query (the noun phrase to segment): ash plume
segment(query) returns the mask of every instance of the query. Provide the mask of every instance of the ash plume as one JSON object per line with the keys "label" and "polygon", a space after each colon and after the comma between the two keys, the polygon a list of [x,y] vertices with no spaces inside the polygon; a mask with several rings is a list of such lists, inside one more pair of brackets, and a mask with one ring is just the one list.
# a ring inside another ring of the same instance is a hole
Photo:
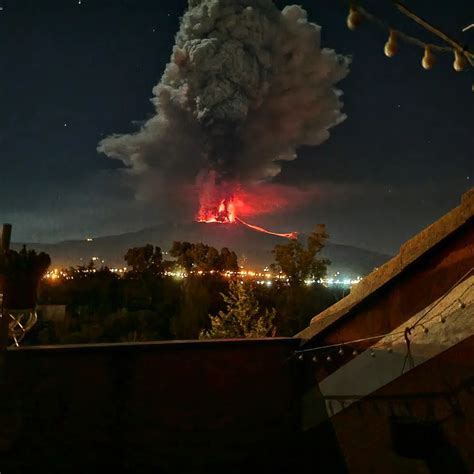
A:
{"label": "ash plume", "polygon": [[183,17],[170,60],[159,83],[153,89],[155,113],[136,133],[110,136],[100,142],[98,150],[111,157],[120,159],[141,179],[144,186],[154,183],[163,190],[198,180],[201,184],[208,179],[214,187],[228,183],[253,183],[270,179],[280,173],[282,161],[296,159],[296,148],[302,145],[317,145],[329,138],[329,129],[345,119],[342,109],[341,92],[333,86],[347,75],[349,60],[329,49],[322,49],[320,43],[320,27],[308,21],[306,12],[298,5],[287,6],[281,11],[269,0],[189,0],[189,6]]}

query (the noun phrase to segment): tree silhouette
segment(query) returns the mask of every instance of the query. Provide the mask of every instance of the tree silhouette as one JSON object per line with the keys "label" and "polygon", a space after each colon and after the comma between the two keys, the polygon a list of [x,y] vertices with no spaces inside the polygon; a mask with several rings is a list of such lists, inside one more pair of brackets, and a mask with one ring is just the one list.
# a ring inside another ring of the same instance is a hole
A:
{"label": "tree silhouette", "polygon": [[299,240],[293,240],[285,244],[276,245],[272,252],[276,262],[271,266],[274,270],[282,272],[287,275],[291,286],[301,285],[305,279],[311,277],[317,279],[324,277],[330,261],[325,259],[318,258],[319,252],[323,249],[328,237],[325,225],[320,224],[308,235],[306,248]]}
{"label": "tree silhouette", "polygon": [[234,271],[238,271],[238,264],[237,255],[226,247],[222,248],[220,253],[214,247],[201,243],[192,243],[175,241],[170,251],[170,255],[176,259],[176,264],[188,271],[194,270],[201,271],[223,271],[227,270]]}
{"label": "tree silhouette", "polygon": [[210,316],[210,326],[208,329],[201,331],[200,338],[251,338],[273,336],[275,332],[274,320],[276,315],[275,309],[262,311],[252,288],[249,284],[234,280],[229,282],[229,294],[220,293],[226,304],[226,311],[219,311],[218,315]]}
{"label": "tree silhouette", "polygon": [[132,273],[141,274],[147,273],[155,276],[163,272],[163,255],[160,247],[153,247],[150,243],[142,247],[129,248],[124,257],[124,259],[129,267],[132,267]]}

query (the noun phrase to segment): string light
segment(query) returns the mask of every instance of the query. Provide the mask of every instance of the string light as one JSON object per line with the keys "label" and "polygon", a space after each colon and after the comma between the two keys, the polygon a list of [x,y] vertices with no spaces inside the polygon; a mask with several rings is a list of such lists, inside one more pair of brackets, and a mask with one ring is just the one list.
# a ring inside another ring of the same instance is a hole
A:
{"label": "string light", "polygon": [[456,72],[460,72],[464,70],[466,63],[464,58],[462,54],[459,50],[454,50],[454,52],[455,58],[453,63],[453,67]]}
{"label": "string light", "polygon": [[422,67],[426,70],[430,70],[433,66],[435,62],[435,58],[433,54],[429,45],[428,44],[425,48],[424,54],[422,60]]}
{"label": "string light", "polygon": [[[302,353],[311,352],[322,350],[336,350],[339,355],[344,356],[343,346],[352,345],[356,343],[372,341],[390,337],[391,339],[390,346],[386,347],[389,353],[393,353],[393,340],[399,338],[403,335],[406,338],[416,327],[420,326],[425,334],[429,333],[429,328],[425,325],[439,318],[440,323],[446,323],[446,318],[444,313],[448,309],[456,306],[461,309],[466,308],[466,304],[462,299],[466,293],[472,289],[474,285],[471,285],[464,289],[460,296],[452,301],[448,306],[444,308],[442,314],[433,314],[431,318],[426,319],[427,316],[442,303],[447,296],[461,283],[467,279],[472,274],[474,274],[474,267],[467,272],[455,283],[433,304],[410,326],[401,331],[396,331],[339,343],[299,350],[294,352],[294,356],[297,356],[302,361]],[[368,352],[372,358],[376,358],[376,352],[372,346]],[[351,353],[355,357],[360,354],[354,348]],[[331,355],[327,355],[326,359],[329,363],[333,360]],[[314,363],[318,360],[315,354],[312,359]]]}
{"label": "string light", "polygon": [[[343,345],[351,345],[361,342],[366,342],[377,339],[378,340],[389,337],[391,338],[390,346],[386,347],[389,353],[393,352],[392,346],[394,338],[397,339],[403,334],[407,344],[409,356],[409,347],[410,343],[408,337],[416,327],[421,326],[426,335],[430,330],[425,325],[433,321],[437,318],[440,318],[439,321],[444,324],[446,320],[444,313],[450,308],[456,306],[461,309],[466,308],[466,304],[462,299],[466,293],[470,291],[474,285],[471,285],[464,289],[460,296],[453,300],[443,311],[441,315],[437,314],[433,314],[429,319],[425,318],[444,301],[458,285],[467,279],[472,274],[474,274],[474,268],[472,268],[467,272],[455,283],[433,304],[410,326],[401,331],[390,332],[385,334],[381,334],[335,344],[316,347],[295,351],[293,356],[297,356],[298,360],[303,361],[304,357],[303,353],[332,349],[336,350],[340,356],[344,355]],[[368,352],[372,358],[376,358],[376,352],[372,346]],[[326,357],[326,362],[332,362],[333,359],[329,353]],[[352,349],[352,356],[356,357],[358,353],[357,349]],[[318,362],[318,357],[315,355],[311,358],[314,363]]]}
{"label": "string light", "polygon": [[[412,44],[423,49],[422,67],[426,70],[430,70],[434,65],[436,61],[435,53],[449,53],[454,54],[453,69],[458,72],[463,71],[468,64],[474,67],[474,53],[470,51],[461,44],[431,25],[400,3],[395,0],[394,4],[402,13],[442,40],[446,45],[441,45],[424,42],[399,30],[394,29],[382,20],[358,5],[352,4],[350,7],[347,19],[347,25],[350,30],[354,30],[360,25],[362,21],[367,20],[375,24],[381,28],[389,31],[389,37],[384,46],[384,54],[391,59],[398,51],[398,40]],[[474,84],[471,89],[474,91]]]}
{"label": "string light", "polygon": [[388,40],[385,45],[384,50],[385,55],[389,58],[393,57],[398,51],[398,48],[396,38],[396,33],[394,30],[390,30],[390,34]]}
{"label": "string light", "polygon": [[360,24],[362,20],[362,17],[358,10],[355,6],[351,6],[349,12],[347,19],[347,26],[350,30],[354,31]]}

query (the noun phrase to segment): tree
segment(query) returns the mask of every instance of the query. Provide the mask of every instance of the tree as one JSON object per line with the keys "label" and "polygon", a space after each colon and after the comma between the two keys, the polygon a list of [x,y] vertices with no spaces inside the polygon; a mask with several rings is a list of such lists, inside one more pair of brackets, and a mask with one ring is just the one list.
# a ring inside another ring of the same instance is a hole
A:
{"label": "tree", "polygon": [[275,332],[274,320],[276,315],[275,309],[261,311],[257,300],[251,286],[235,280],[231,280],[229,284],[229,291],[228,295],[221,293],[222,298],[226,304],[226,311],[221,311],[215,316],[209,316],[210,320],[210,328],[202,331],[199,338],[251,338],[273,336]]}
{"label": "tree", "polygon": [[170,251],[170,255],[176,259],[176,264],[188,271],[195,270],[208,272],[209,271],[223,271],[227,270],[234,271],[238,271],[238,264],[237,255],[227,248],[222,248],[220,253],[214,247],[201,243],[192,243],[175,241]]}
{"label": "tree", "polygon": [[325,225],[320,224],[308,236],[306,249],[299,240],[293,240],[285,244],[276,245],[272,252],[276,263],[272,265],[275,270],[280,271],[287,275],[291,286],[297,286],[303,283],[305,279],[311,277],[315,279],[319,279],[325,276],[327,267],[330,263],[329,260],[318,258],[319,252],[323,249],[328,236]]}
{"label": "tree", "polygon": [[235,252],[230,250],[226,247],[221,249],[220,256],[220,262],[221,270],[238,271],[239,268],[237,256]]}
{"label": "tree", "polygon": [[203,327],[205,327],[208,321],[208,315],[212,301],[211,291],[204,278],[201,278],[196,275],[192,275],[185,278],[181,284],[181,291],[179,305],[175,314],[171,321],[171,330],[175,338],[180,339],[197,339]]}
{"label": "tree", "polygon": [[155,276],[159,274],[163,271],[163,255],[160,247],[153,247],[150,243],[142,247],[129,248],[124,257],[124,259],[128,266],[132,267],[132,271],[137,274],[141,274],[148,273]]}

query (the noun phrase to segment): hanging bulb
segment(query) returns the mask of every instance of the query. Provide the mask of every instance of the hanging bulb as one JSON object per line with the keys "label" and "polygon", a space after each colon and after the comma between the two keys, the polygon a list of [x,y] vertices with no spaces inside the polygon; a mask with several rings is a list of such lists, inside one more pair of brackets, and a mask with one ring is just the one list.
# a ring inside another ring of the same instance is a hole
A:
{"label": "hanging bulb", "polygon": [[312,359],[313,362],[316,363],[318,361],[317,356],[313,356]]}
{"label": "hanging bulb", "polygon": [[354,6],[351,6],[350,9],[349,14],[347,18],[347,26],[350,30],[354,31],[360,24],[362,19],[361,15]]}
{"label": "hanging bulb", "polygon": [[388,346],[387,350],[390,354],[391,352],[392,354],[393,350],[392,346]]}
{"label": "hanging bulb", "polygon": [[374,358],[375,357],[375,353],[373,349],[371,349],[370,352],[370,356]]}
{"label": "hanging bulb", "polygon": [[466,304],[464,302],[460,301],[459,302],[459,307],[460,309],[464,309],[466,306]]}
{"label": "hanging bulb", "polygon": [[342,347],[341,347],[338,352],[339,355],[343,356],[344,355],[344,351],[343,351]]}
{"label": "hanging bulb", "polygon": [[304,360],[304,358],[303,354],[300,354],[298,357],[299,360],[302,361]]}
{"label": "hanging bulb", "polygon": [[424,55],[422,59],[422,67],[426,70],[428,70],[432,68],[435,62],[435,58],[429,46],[426,46],[425,49]]}
{"label": "hanging bulb", "polygon": [[465,60],[460,50],[454,50],[455,58],[453,63],[453,67],[456,72],[461,72],[465,67]]}
{"label": "hanging bulb", "polygon": [[326,360],[329,362],[331,362],[332,361],[332,357],[329,355],[328,355]]}
{"label": "hanging bulb", "polygon": [[389,38],[385,45],[384,50],[385,55],[389,58],[393,57],[398,51],[398,48],[396,40],[396,35],[395,31],[391,30],[390,33]]}
{"label": "hanging bulb", "polygon": [[355,348],[352,353],[353,356],[357,356],[358,354],[357,350]]}

